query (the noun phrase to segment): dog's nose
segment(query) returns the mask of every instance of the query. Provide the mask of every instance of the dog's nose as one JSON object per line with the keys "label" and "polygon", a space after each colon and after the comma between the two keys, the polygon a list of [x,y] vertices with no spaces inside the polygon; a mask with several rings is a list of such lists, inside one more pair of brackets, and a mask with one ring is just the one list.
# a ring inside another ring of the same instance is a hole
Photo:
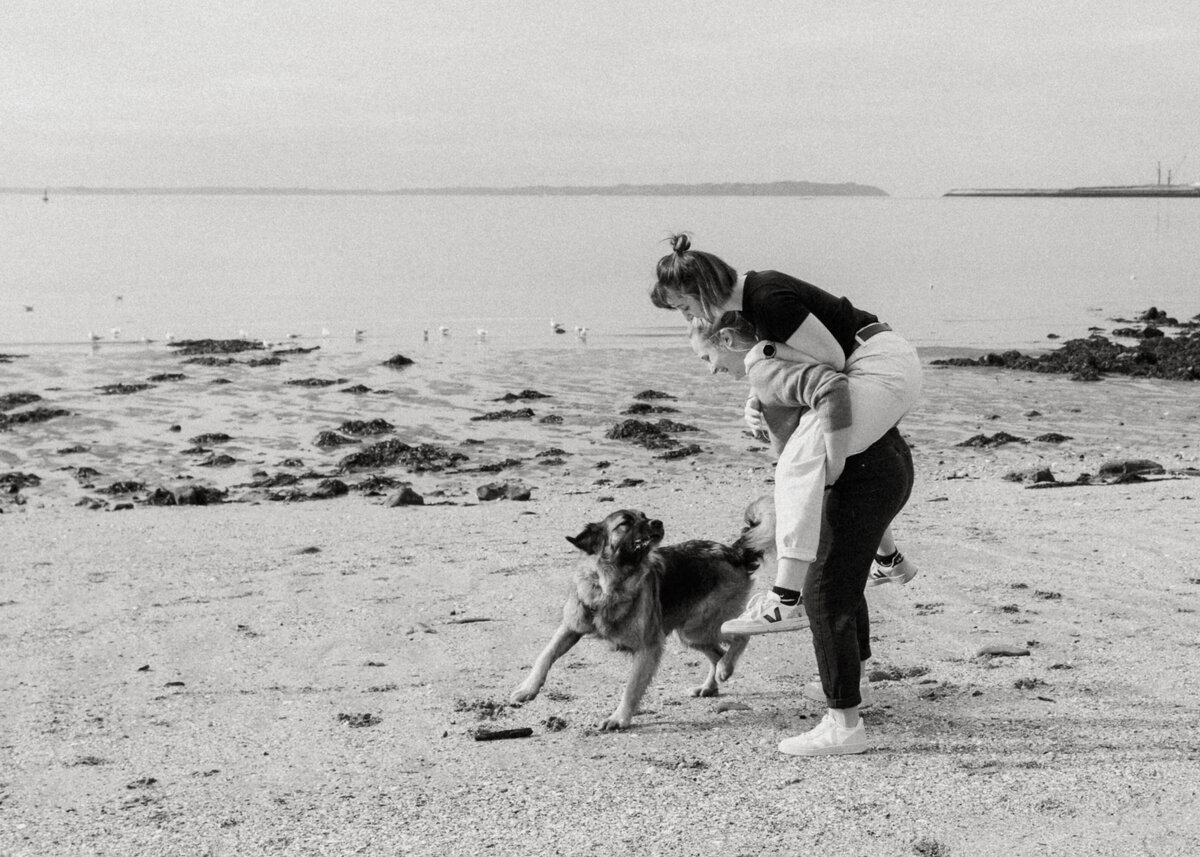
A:
{"label": "dog's nose", "polygon": [[652,534],[660,537],[664,531],[664,526],[661,520],[651,520],[649,523],[649,528]]}

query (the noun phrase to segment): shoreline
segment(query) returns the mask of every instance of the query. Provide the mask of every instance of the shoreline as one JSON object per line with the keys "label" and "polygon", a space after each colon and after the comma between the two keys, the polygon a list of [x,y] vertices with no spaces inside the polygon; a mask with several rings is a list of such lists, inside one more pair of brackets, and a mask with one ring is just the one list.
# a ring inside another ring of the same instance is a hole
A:
{"label": "shoreline", "polygon": [[[735,537],[746,502],[771,489],[772,456],[741,427],[742,383],[709,375],[683,346],[428,351],[403,370],[382,365],[393,354],[366,343],[356,350],[307,352],[270,366],[185,364],[175,356],[136,352],[5,364],[6,391],[29,390],[73,414],[0,432],[0,473],[35,472],[41,483],[0,495],[0,632],[7,654],[0,676],[6,730],[0,748],[0,852],[11,855],[213,853],[609,854],[779,853],[779,832],[804,844],[866,855],[1192,854],[1200,845],[1194,766],[1200,754],[1200,709],[1186,685],[1200,635],[1200,579],[1189,560],[1199,536],[1195,385],[1116,376],[1095,384],[1005,368],[926,366],[923,399],[901,424],[917,464],[914,494],[893,525],[902,550],[922,568],[912,584],[869,589],[876,707],[863,713],[871,749],[861,756],[797,761],[774,750],[780,738],[809,729],[822,714],[799,693],[816,669],[806,632],[759,637],[717,699],[688,697],[704,661],[672,640],[631,731],[597,732],[626,678],[628,661],[594,642],[583,642],[559,664],[539,699],[517,708],[507,698],[553,630],[577,554],[562,537],[618,508],[638,508],[665,521],[668,540]],[[228,487],[310,471],[305,494],[327,478],[357,485],[378,476],[409,483],[424,505],[386,505],[396,487],[377,482],[330,499],[267,499],[296,485],[237,489],[244,502],[163,508],[143,502],[155,488]],[[433,450],[395,465],[337,474],[345,455],[386,438],[468,457],[450,465]],[[663,450],[607,436],[628,419],[686,425]],[[381,419],[395,429],[328,450],[313,444],[320,433]],[[1106,463],[1139,459],[1162,465],[1126,479],[1099,478]],[[525,728],[529,739],[477,742],[475,729]],[[480,486],[518,482],[530,496],[480,499]],[[98,387],[176,374],[143,390],[103,395]],[[128,496],[95,491],[128,480],[146,486]],[[532,416],[487,421],[473,417],[528,408]],[[993,644],[1026,653],[1010,657],[981,654]],[[103,498],[96,511],[74,505],[82,497]],[[675,410],[626,414],[634,405]]]}

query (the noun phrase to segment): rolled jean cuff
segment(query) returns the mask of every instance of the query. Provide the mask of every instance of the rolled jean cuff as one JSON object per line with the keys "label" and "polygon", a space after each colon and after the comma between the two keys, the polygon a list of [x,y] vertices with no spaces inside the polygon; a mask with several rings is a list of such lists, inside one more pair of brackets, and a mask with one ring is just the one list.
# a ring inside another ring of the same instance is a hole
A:
{"label": "rolled jean cuff", "polygon": [[853,695],[841,698],[827,698],[827,707],[835,709],[843,709],[861,706],[862,699],[861,694],[856,690]]}
{"label": "rolled jean cuff", "polygon": [[811,551],[790,547],[781,549],[777,548],[777,559],[791,559],[811,564],[816,560],[816,553]]}

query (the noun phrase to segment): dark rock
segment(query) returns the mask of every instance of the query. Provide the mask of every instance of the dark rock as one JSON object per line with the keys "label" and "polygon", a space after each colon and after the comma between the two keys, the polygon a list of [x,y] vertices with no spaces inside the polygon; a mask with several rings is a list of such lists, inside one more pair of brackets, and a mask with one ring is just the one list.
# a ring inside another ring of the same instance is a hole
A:
{"label": "dark rock", "polygon": [[264,350],[263,343],[243,339],[227,340],[201,339],[176,341],[167,343],[170,347],[175,348],[178,356],[238,353],[249,350]]}
{"label": "dark rock", "polygon": [[370,421],[353,420],[345,422],[339,427],[338,431],[351,436],[371,436],[390,433],[395,430],[395,426],[383,419],[378,418]]}
{"label": "dark rock", "polygon": [[171,382],[184,380],[187,377],[181,373],[165,373],[154,375],[147,379],[150,382],[158,383],[161,382]]}
{"label": "dark rock", "polygon": [[203,461],[199,462],[196,466],[211,467],[225,467],[237,463],[237,460],[231,456],[223,453],[213,455]]}
{"label": "dark rock", "polygon": [[106,488],[95,489],[100,493],[111,494],[115,495],[135,493],[145,489],[145,484],[132,480],[124,480],[113,483]]}
{"label": "dark rock", "polygon": [[931,361],[935,365],[976,366],[998,366],[1027,371],[1068,374],[1073,380],[1098,381],[1104,373],[1177,380],[1200,380],[1200,330],[1188,329],[1174,337],[1166,336],[1158,328],[1150,327],[1143,330],[1132,328],[1117,328],[1112,335],[1136,338],[1138,342],[1128,346],[1113,342],[1103,336],[1093,335],[1085,339],[1070,339],[1058,349],[1036,357],[1010,351],[999,354],[991,353],[979,359],[959,358]]}
{"label": "dark rock", "polygon": [[341,480],[330,478],[321,481],[314,490],[311,495],[313,499],[330,499],[348,494],[350,488]]}
{"label": "dark rock", "polygon": [[389,476],[377,474],[372,474],[364,480],[351,486],[352,490],[371,496],[376,496],[390,490],[410,484]]}
{"label": "dark rock", "polygon": [[38,407],[29,410],[6,414],[0,412],[0,431],[3,431],[14,425],[39,423],[63,416],[70,416],[72,412],[62,409]]}
{"label": "dark rock", "polygon": [[1143,459],[1131,459],[1127,460],[1117,460],[1104,463],[1097,472],[1099,476],[1106,479],[1126,477],[1134,475],[1153,474],[1158,475],[1166,473],[1164,466],[1154,461]]}
{"label": "dark rock", "polygon": [[367,713],[357,714],[346,714],[342,713],[337,715],[338,722],[345,723],[351,728],[360,728],[373,726],[382,722],[382,718],[377,715]]}
{"label": "dark rock", "polygon": [[655,413],[677,413],[678,409],[668,406],[656,406],[643,402],[639,402],[632,405],[621,412],[622,415],[643,415]]}
{"label": "dark rock", "polygon": [[154,387],[155,385],[147,383],[133,384],[116,383],[118,384],[103,385],[96,388],[102,395],[125,395],[143,391]]}
{"label": "dark rock", "polygon": [[375,444],[344,457],[337,466],[340,472],[351,472],[359,470],[377,470],[399,465],[403,466],[414,472],[439,471],[469,459],[465,454],[450,451],[432,444],[424,444],[414,447],[395,439],[390,439]]}
{"label": "dark rock", "polygon": [[541,452],[537,453],[535,457],[538,458],[561,458],[572,454],[558,448],[551,448]]}
{"label": "dark rock", "polygon": [[223,443],[233,439],[232,437],[224,433],[216,432],[218,433],[207,433],[196,436],[190,439],[190,442],[197,445]]}
{"label": "dark rock", "polygon": [[492,401],[503,401],[510,402],[520,400],[534,400],[548,398],[552,397],[532,389],[527,389],[518,394],[508,393]]}
{"label": "dark rock", "polygon": [[383,361],[382,365],[394,368],[403,368],[414,364],[413,360],[401,354],[397,354],[387,360]]}
{"label": "dark rock", "polygon": [[972,437],[955,445],[959,447],[978,447],[989,448],[1011,443],[1026,443],[1028,442],[1024,439],[1002,431],[990,436],[981,434]]}
{"label": "dark rock", "polygon": [[701,454],[703,451],[699,445],[695,444],[689,444],[689,445],[670,450],[657,456],[658,459],[667,460],[675,460],[695,455]]}
{"label": "dark rock", "polygon": [[227,496],[225,492],[214,488],[197,485],[191,485],[180,489],[175,492],[176,505],[189,505],[200,506],[213,505],[223,502]]}
{"label": "dark rock", "polygon": [[162,487],[157,487],[145,499],[146,505],[159,506],[172,506],[176,505],[176,498],[172,492]]}
{"label": "dark rock", "polygon": [[312,443],[319,448],[326,448],[337,447],[357,443],[356,439],[349,438],[332,431],[325,430],[319,433]]}
{"label": "dark rock", "polygon": [[80,483],[91,482],[102,474],[94,468],[87,466],[82,466],[77,468],[68,468],[72,473],[73,477]]}
{"label": "dark rock", "polygon": [[371,389],[362,384],[358,384],[353,386],[341,389],[341,392],[355,394],[366,394],[371,392]]}
{"label": "dark rock", "polygon": [[498,411],[470,417],[471,421],[506,421],[526,419],[532,419],[535,413],[529,408],[521,408],[523,409]]}
{"label": "dark rock", "polygon": [[644,401],[658,399],[675,399],[676,397],[663,392],[652,390],[646,390],[632,396],[635,400]]}
{"label": "dark rock", "polygon": [[1047,443],[1058,444],[1074,439],[1070,436],[1066,436],[1058,433],[1051,432],[1033,438],[1035,442],[1042,442]]}
{"label": "dark rock", "polygon": [[520,482],[497,482],[479,486],[476,492],[479,499],[484,502],[499,499],[507,499],[517,501],[528,501],[531,497],[531,489]]}
{"label": "dark rock", "polygon": [[181,361],[184,365],[197,365],[209,367],[226,366],[239,362],[232,358],[221,358],[206,356],[202,357],[194,357]]}
{"label": "dark rock", "polygon": [[34,474],[14,471],[0,475],[0,492],[14,494],[27,487],[35,487],[41,484],[41,478]]}
{"label": "dark rock", "polygon": [[287,458],[280,462],[278,466],[283,467],[289,467],[296,468],[305,466],[303,461],[298,458]]}
{"label": "dark rock", "polygon": [[[277,356],[269,356],[271,357],[256,358],[246,361],[245,365],[252,367],[271,366],[280,365],[285,361]],[[334,381],[330,383],[340,383],[342,382]]]}
{"label": "dark rock", "polygon": [[981,647],[977,653],[977,657],[1021,657],[1030,655],[1030,649],[1021,647],[1001,644],[992,644]]}
{"label": "dark rock", "polygon": [[509,458],[501,461],[482,465],[476,469],[479,472],[493,473],[520,466],[524,463],[521,459]]}
{"label": "dark rock", "polygon": [[539,419],[538,422],[542,424],[562,424],[564,421],[562,416],[557,414],[549,414]]}
{"label": "dark rock", "polygon": [[58,449],[55,454],[62,455],[76,454],[88,452],[89,448],[81,444],[77,444],[72,446]]}
{"label": "dark rock", "polygon": [[424,498],[413,490],[411,486],[403,486],[400,490],[389,496],[385,502],[385,506],[390,507],[394,507],[408,505],[424,505]]}
{"label": "dark rock", "polygon": [[1002,477],[1006,481],[1022,483],[1043,483],[1056,481],[1049,467],[1039,467],[1021,471],[1012,471]]}
{"label": "dark rock", "polygon": [[41,395],[25,392],[20,393],[12,393],[0,394],[0,411],[8,411],[13,409],[33,402],[42,400]]}
{"label": "dark rock", "polygon": [[286,385],[308,387],[313,388],[320,388],[347,383],[347,379],[330,379],[309,378],[305,379],[293,379],[282,382]]}

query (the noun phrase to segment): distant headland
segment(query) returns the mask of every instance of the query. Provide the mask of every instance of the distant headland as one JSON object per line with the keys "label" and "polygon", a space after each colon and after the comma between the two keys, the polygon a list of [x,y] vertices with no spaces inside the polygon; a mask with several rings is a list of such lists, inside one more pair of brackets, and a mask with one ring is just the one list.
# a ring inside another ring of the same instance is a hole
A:
{"label": "distant headland", "polygon": [[1157,197],[1200,197],[1200,185],[1134,185],[1132,186],[1108,186],[1036,189],[1007,188],[985,189],[954,189],[944,193],[945,197],[1066,197],[1070,198]]}
{"label": "distant headland", "polygon": [[625,184],[594,186],[566,186],[534,185],[510,187],[468,186],[383,189],[333,189],[309,188],[200,186],[196,187],[2,187],[0,194],[38,195],[46,199],[59,195],[261,195],[284,196],[780,196],[862,196],[887,197],[887,193],[880,188],[854,183],[824,183],[801,181],[778,181],[765,183]]}

